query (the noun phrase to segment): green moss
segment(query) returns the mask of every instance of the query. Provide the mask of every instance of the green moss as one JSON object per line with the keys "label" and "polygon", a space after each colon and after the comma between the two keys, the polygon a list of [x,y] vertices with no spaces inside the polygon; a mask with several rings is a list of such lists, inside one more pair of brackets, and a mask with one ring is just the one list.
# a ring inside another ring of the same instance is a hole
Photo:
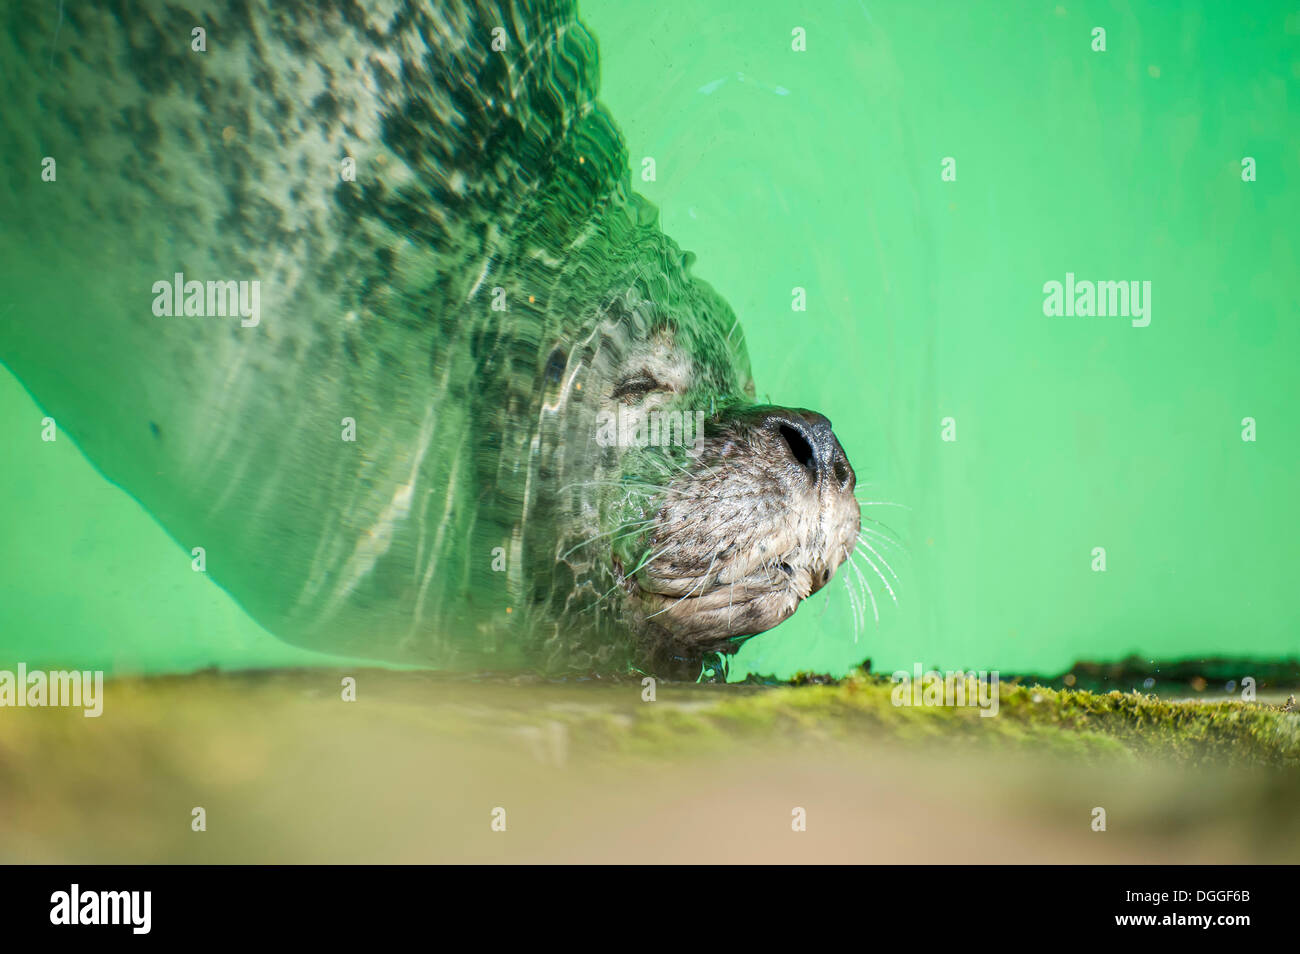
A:
{"label": "green moss", "polygon": [[732,743],[746,739],[853,742],[867,740],[965,742],[1015,748],[1035,748],[1078,757],[1160,758],[1188,764],[1252,764],[1300,766],[1300,716],[1269,705],[1230,701],[1208,702],[1176,702],[1136,693],[1076,691],[1001,685],[997,716],[987,717],[976,707],[894,706],[891,685],[881,678],[858,674],[833,685],[798,685],[733,695],[720,694],[712,704],[687,712],[671,707],[647,706],[625,731],[627,745],[645,750],[689,737],[700,741],[720,737]]}
{"label": "green moss", "polygon": [[[341,669],[291,672],[214,674],[113,682],[105,724],[120,727],[122,744],[132,751],[167,747],[173,737],[230,734],[244,713],[256,712],[269,721],[291,726],[303,720],[353,725],[410,727],[424,737],[479,739],[486,744],[499,737],[540,738],[559,726],[580,751],[654,759],[722,755],[743,748],[750,751],[829,744],[862,751],[870,744],[934,745],[1062,755],[1077,760],[1153,760],[1192,765],[1266,765],[1300,768],[1300,714],[1262,703],[1171,701],[1136,693],[1103,693],[1001,684],[996,716],[982,716],[978,707],[896,706],[888,679],[859,672],[836,682],[777,687],[659,683],[657,702],[642,702],[640,680],[612,678],[583,684],[535,679],[482,679],[413,672],[348,670],[365,690],[358,708],[336,704]],[[38,713],[20,722],[10,719],[0,727],[0,754],[20,744],[55,754],[75,749],[92,720],[40,718]]]}

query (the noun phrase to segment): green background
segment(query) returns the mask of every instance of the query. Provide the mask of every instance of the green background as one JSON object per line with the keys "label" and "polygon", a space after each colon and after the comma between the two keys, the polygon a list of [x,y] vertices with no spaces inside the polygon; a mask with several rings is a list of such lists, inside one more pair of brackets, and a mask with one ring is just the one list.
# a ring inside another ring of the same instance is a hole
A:
{"label": "green background", "polygon": [[[660,206],[665,231],[699,256],[694,273],[714,284],[743,320],[760,397],[827,413],[858,472],[860,497],[905,505],[866,509],[903,538],[906,552],[882,550],[898,573],[896,607],[865,563],[881,612],[855,632],[843,573],[785,624],[744,646],[731,671],[788,674],[801,669],[840,672],[869,656],[878,670],[922,664],[1056,672],[1083,658],[1298,654],[1296,477],[1300,456],[1297,390],[1300,185],[1300,3],[679,3],[587,0],[580,9],[602,46],[602,96],[626,134],[636,187]],[[0,372],[0,661],[157,671],[330,662],[280,643],[251,621],[130,497],[101,478],[68,440],[40,442],[41,412],[12,377]],[[1143,329],[1117,318],[1045,318],[1043,283],[1078,278],[1152,282],[1152,324]],[[793,287],[807,289],[807,312],[791,311]],[[1257,419],[1258,441],[1241,440],[1243,417]],[[1257,160],[1258,181],[1241,181],[1244,156]],[[1106,28],[1106,52],[1092,51],[1092,28]],[[956,159],[957,181],[941,181],[943,158]],[[1107,571],[1093,572],[1093,547],[1106,548]],[[656,181],[641,181],[644,156],[656,159]],[[793,28],[806,30],[807,51],[791,50]],[[945,417],[955,418],[957,441],[940,440]]]}

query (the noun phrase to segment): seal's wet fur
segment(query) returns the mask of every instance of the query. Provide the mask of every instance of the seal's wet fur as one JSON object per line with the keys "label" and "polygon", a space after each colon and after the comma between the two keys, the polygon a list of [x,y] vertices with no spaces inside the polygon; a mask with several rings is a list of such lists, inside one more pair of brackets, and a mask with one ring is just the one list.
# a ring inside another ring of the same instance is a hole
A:
{"label": "seal's wet fur", "polygon": [[[729,306],[690,272],[690,258],[659,230],[655,209],[630,190],[625,145],[597,98],[597,48],[568,3],[222,0],[195,14],[180,4],[107,2],[92,6],[51,4],[0,13],[0,74],[13,99],[0,115],[3,149],[32,175],[0,181],[0,252],[13,271],[15,311],[0,329],[0,356],[105,474],[138,498],[185,548],[204,547],[208,572],[277,636],[319,649],[450,666],[612,667],[635,663],[679,669],[780,622],[850,554],[859,524],[850,468],[829,430],[811,413],[755,408],[743,337]],[[158,318],[150,312],[151,285],[181,272],[194,280],[260,280],[263,319],[256,329],[222,318]],[[602,446],[595,438],[597,413],[630,406],[708,410],[704,444],[692,455],[679,448]],[[59,162],[56,182],[38,180],[45,156]],[[206,53],[191,50],[193,28],[206,30]],[[345,418],[355,422],[356,442],[340,439]],[[347,158],[356,160],[355,182],[339,175]]]}

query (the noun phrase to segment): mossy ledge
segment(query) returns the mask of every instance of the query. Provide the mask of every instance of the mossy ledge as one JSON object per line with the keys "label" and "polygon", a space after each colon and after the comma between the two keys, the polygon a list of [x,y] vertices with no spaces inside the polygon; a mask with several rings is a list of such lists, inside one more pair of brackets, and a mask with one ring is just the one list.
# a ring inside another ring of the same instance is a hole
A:
{"label": "mossy ledge", "polygon": [[122,680],[128,720],[149,725],[159,711],[183,711],[200,724],[229,721],[232,711],[258,710],[262,720],[344,719],[351,708],[334,706],[341,677],[354,676],[365,691],[368,720],[413,723],[428,735],[483,739],[563,728],[576,753],[644,758],[677,758],[689,753],[708,756],[785,744],[801,747],[830,743],[851,750],[873,745],[943,745],[1068,756],[1073,760],[1158,760],[1181,765],[1252,765],[1300,768],[1300,713],[1282,706],[1233,700],[1173,701],[1142,693],[1096,692],[1000,683],[996,716],[983,716],[976,706],[895,706],[893,685],[886,676],[858,671],[827,684],[812,680],[777,686],[658,682],[655,702],[646,702],[640,674],[554,680],[539,676],[476,675],[370,669],[314,669],[151,677]]}
{"label": "mossy ledge", "polygon": [[[56,752],[92,725],[97,746],[122,745],[124,751],[173,747],[158,726],[177,726],[176,743],[195,737],[224,740],[234,752],[251,743],[247,740],[375,731],[382,737],[408,728],[425,740],[450,739],[495,746],[507,740],[546,747],[549,739],[562,737],[575,758],[672,759],[825,747],[840,749],[847,757],[876,747],[947,747],[969,752],[1062,756],[1076,762],[1159,762],[1176,765],[1280,767],[1291,773],[1300,768],[1300,713],[1284,706],[1236,701],[1172,701],[1141,693],[1105,692],[1000,684],[996,716],[984,716],[977,706],[895,706],[895,687],[886,677],[858,671],[833,683],[769,686],[658,682],[652,703],[639,676],[605,676],[556,681],[539,676],[459,675],[418,671],[327,668],[120,678],[107,683],[104,720],[86,720],[73,710],[13,709],[0,724],[0,756]],[[354,677],[363,701],[355,706],[338,702],[343,678]]]}
{"label": "mossy ledge", "polygon": [[[1000,686],[997,716],[983,717],[976,707],[932,706],[908,707],[893,705],[893,685],[883,677],[858,673],[830,685],[807,684],[772,689],[725,700],[692,715],[734,738],[737,733],[805,737],[812,735],[852,742],[867,737],[877,740],[981,741],[999,746],[1042,747],[1064,754],[1166,759],[1187,764],[1249,764],[1300,767],[1300,713],[1284,711],[1284,707],[1234,701],[1196,702],[1163,700],[1147,694],[1053,689],[1040,686]],[[689,721],[688,717],[664,714],[669,722]]]}

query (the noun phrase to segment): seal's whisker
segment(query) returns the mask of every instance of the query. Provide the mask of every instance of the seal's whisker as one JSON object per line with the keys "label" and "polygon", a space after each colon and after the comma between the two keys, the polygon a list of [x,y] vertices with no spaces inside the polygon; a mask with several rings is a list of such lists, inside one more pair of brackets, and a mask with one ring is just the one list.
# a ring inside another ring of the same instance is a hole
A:
{"label": "seal's whisker", "polygon": [[594,601],[591,605],[584,608],[584,612],[597,610],[608,597],[619,589],[620,584],[616,582],[612,587]]}
{"label": "seal's whisker", "polygon": [[714,559],[708,561],[708,567],[702,577],[699,577],[699,582],[685,591],[673,606],[667,606],[658,612],[652,613],[646,617],[647,620],[652,619],[660,613],[667,612],[695,591],[708,582],[708,576],[714,569],[714,564],[718,559],[718,554],[714,554]]}
{"label": "seal's whisker", "polygon": [[[671,470],[675,469],[685,476],[693,479],[698,475],[686,467],[684,463],[676,460],[659,461],[658,463],[664,476],[668,476]],[[718,477],[717,472],[703,462],[699,462],[697,466],[702,471],[711,477]]]}
{"label": "seal's whisker", "polygon": [[851,606],[851,617],[854,629],[854,643],[856,644],[859,639],[860,626],[858,604],[855,598],[852,585],[848,576],[844,576],[845,587]]}
{"label": "seal's whisker", "polygon": [[702,587],[707,583],[709,576],[712,571],[717,559],[717,553],[715,552],[706,571],[700,578],[699,582],[689,590],[681,597],[671,605],[647,617],[652,618],[670,610],[692,595],[696,589]]}
{"label": "seal's whisker", "polygon": [[874,592],[870,588],[869,583],[865,575],[861,573],[860,568],[854,567],[855,573],[859,580],[859,584],[863,598],[859,599],[863,607],[862,618],[862,629],[866,627],[865,609],[868,601],[872,607],[873,615],[876,622],[879,623],[879,615],[874,596]]}
{"label": "seal's whisker", "polygon": [[624,576],[631,577],[668,551],[669,547],[665,546],[657,552],[649,556],[645,559],[636,567]]}
{"label": "seal's whisker", "polygon": [[861,571],[857,566],[855,561],[850,560],[849,565],[858,576],[870,600],[875,621],[879,623],[879,618],[878,606],[874,594]]}
{"label": "seal's whisker", "polygon": [[864,576],[857,568],[853,568],[854,572],[850,582],[856,578],[857,602],[859,617],[855,632],[860,632],[866,629],[866,607],[871,606],[874,618],[878,621],[878,612],[875,605],[874,596],[867,584]]}
{"label": "seal's whisker", "polygon": [[863,513],[861,517],[860,529],[867,531],[900,544],[904,543],[904,535],[889,524]]}
{"label": "seal's whisker", "polygon": [[871,600],[871,594],[868,592],[865,579],[861,573],[855,569],[854,576],[857,579],[859,616],[857,631],[859,632],[865,629],[866,625],[866,609],[870,600],[874,612],[874,600]]}
{"label": "seal's whisker", "polygon": [[[875,519],[866,517],[859,529],[871,531],[883,538],[892,540],[890,542],[902,543],[903,539],[902,535],[891,526]],[[876,528],[883,528],[883,531],[889,531],[887,534]],[[872,524],[869,528],[866,524]]]}
{"label": "seal's whisker", "polygon": [[[717,478],[719,476],[717,471],[712,467],[701,460],[697,459],[696,463],[699,470],[711,477]],[[680,464],[681,468],[687,476],[696,476],[693,472],[686,468],[684,464]]]}
{"label": "seal's whisker", "polygon": [[897,605],[898,601],[894,589],[872,559],[860,551],[857,552],[868,564],[880,579],[886,588],[892,601]]}
{"label": "seal's whisker", "polygon": [[639,494],[648,498],[661,494],[679,496],[685,496],[683,491],[667,486],[657,486],[652,484],[617,480],[599,480],[595,481],[578,482],[566,485],[560,488],[559,493],[572,489],[584,487],[602,487],[624,491],[633,494]]}
{"label": "seal's whisker", "polygon": [[[618,580],[612,587],[594,601],[591,606],[585,608],[588,610],[595,610],[612,594],[618,590],[623,583]],[[628,573],[624,575],[624,579],[630,578],[663,553],[669,548],[665,547],[658,552],[653,554],[644,560],[636,567]]]}
{"label": "seal's whisker", "polygon": [[648,518],[641,521],[621,525],[612,530],[597,534],[575,545],[560,556],[561,561],[566,559],[576,551],[593,543],[605,537],[617,534],[610,542],[640,532],[655,522],[653,518]]}
{"label": "seal's whisker", "polygon": [[854,592],[853,577],[846,573],[844,579],[852,610],[852,618],[854,626],[854,634],[856,643],[861,628],[865,622],[865,608],[866,602],[865,598],[860,600],[856,597]]}
{"label": "seal's whisker", "polygon": [[863,535],[866,533],[871,533],[874,540],[878,545],[892,547],[900,556],[909,556],[909,551],[906,545],[901,542],[878,531],[874,531],[864,527],[861,530],[857,538],[858,542],[863,543],[868,542],[868,538]]}
{"label": "seal's whisker", "polygon": [[619,489],[628,489],[645,488],[652,489],[658,492],[666,489],[661,486],[642,480],[624,478],[611,478],[583,481],[578,481],[563,485],[558,490],[562,492],[570,489],[584,487],[603,487]]}
{"label": "seal's whisker", "polygon": [[[898,606],[898,600],[895,589],[881,572],[875,561],[863,551],[860,550],[855,552],[855,556],[861,557],[865,561],[875,574],[884,584],[889,594],[891,601]],[[891,567],[888,572],[895,577],[895,584],[902,586],[901,582],[893,572]]]}
{"label": "seal's whisker", "polygon": [[631,536],[641,533],[656,523],[656,518],[648,518],[643,520],[625,524],[620,528],[626,531],[613,538],[615,540],[623,539],[624,537]]}
{"label": "seal's whisker", "polygon": [[863,546],[875,556],[894,578],[895,582],[902,583],[893,567],[889,564],[888,560],[867,541],[859,538],[859,544]]}
{"label": "seal's whisker", "polygon": [[878,626],[880,618],[877,601],[874,595],[874,591],[871,586],[868,580],[867,581],[864,576],[862,584],[870,600],[874,619]]}
{"label": "seal's whisker", "polygon": [[890,501],[874,501],[857,499],[860,506],[890,506],[899,508],[910,512],[912,508],[904,504]]}

